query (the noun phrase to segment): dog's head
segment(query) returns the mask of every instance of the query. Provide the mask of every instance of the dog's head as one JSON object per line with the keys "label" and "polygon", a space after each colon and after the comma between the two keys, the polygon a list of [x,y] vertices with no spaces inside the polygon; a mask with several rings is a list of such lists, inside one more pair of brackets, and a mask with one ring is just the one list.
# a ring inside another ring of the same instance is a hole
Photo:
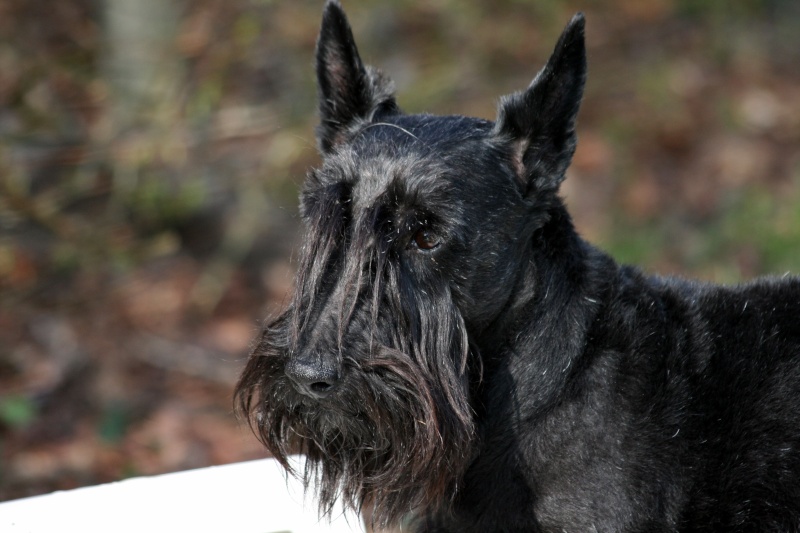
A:
{"label": "dog's head", "polygon": [[582,15],[576,16],[565,29],[551,58],[527,90],[502,98],[496,123],[461,116],[404,115],[396,104],[391,80],[361,62],[345,14],[336,0],[326,3],[316,55],[321,122],[317,133],[323,164],[309,173],[301,197],[301,212],[306,228],[293,299],[282,315],[267,324],[235,391],[238,405],[269,450],[285,464],[289,453],[302,452],[308,456],[306,480],[316,479],[323,512],[338,498],[353,509],[372,504],[377,522],[393,522],[411,509],[446,506],[475,451],[477,394],[481,377],[480,337],[512,303],[521,265],[526,262],[533,232],[545,225],[575,147],[574,124],[586,73]]}

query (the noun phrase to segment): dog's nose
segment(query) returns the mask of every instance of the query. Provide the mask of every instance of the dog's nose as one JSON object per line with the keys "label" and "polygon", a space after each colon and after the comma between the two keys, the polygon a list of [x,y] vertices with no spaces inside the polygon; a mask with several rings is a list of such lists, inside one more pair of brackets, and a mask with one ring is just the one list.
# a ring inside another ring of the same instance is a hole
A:
{"label": "dog's nose", "polygon": [[294,384],[299,392],[307,396],[319,399],[327,396],[334,391],[340,378],[340,373],[337,365],[321,356],[311,356],[307,357],[293,357],[286,365],[285,372]]}

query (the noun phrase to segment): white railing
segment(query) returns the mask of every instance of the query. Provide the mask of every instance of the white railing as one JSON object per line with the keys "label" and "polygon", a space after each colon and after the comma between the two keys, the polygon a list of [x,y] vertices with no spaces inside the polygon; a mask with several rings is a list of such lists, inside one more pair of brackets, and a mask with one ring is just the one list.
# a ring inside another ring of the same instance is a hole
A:
{"label": "white railing", "polygon": [[[335,512],[332,521],[318,518],[316,504],[309,498],[304,501],[302,486],[296,479],[286,477],[282,468],[274,460],[266,459],[149,477],[133,478],[118,482],[0,503],[0,533],[58,533],[62,532],[103,533],[211,532],[230,533],[364,533],[364,528],[359,517],[351,513]],[[302,459],[296,458],[297,465],[301,467]]]}

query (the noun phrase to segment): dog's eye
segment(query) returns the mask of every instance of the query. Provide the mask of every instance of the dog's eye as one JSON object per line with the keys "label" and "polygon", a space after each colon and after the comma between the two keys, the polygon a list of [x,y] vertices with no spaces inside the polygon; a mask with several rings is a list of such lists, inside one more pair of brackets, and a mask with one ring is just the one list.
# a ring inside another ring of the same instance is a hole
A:
{"label": "dog's eye", "polygon": [[441,243],[441,238],[434,232],[426,228],[421,228],[413,235],[413,241],[417,248],[423,250],[430,250],[438,247]]}

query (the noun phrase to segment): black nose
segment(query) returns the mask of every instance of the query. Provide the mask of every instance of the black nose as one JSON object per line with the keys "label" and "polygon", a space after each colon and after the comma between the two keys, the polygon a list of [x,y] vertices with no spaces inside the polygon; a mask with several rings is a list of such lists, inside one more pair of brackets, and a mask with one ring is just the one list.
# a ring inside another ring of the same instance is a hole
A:
{"label": "black nose", "polygon": [[287,364],[285,370],[286,375],[291,379],[300,393],[313,398],[324,398],[334,391],[340,378],[340,373],[337,364],[329,359],[319,356],[295,356]]}

